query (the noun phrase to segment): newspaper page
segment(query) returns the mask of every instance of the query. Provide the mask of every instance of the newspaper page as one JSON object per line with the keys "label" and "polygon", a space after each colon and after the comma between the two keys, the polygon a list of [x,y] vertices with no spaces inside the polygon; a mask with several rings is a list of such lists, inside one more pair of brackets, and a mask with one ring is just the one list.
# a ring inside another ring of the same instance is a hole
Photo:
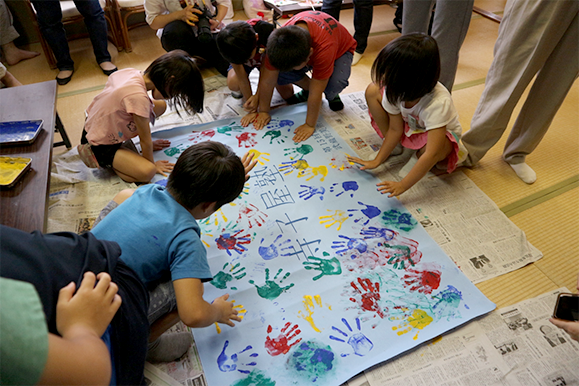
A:
{"label": "newspaper page", "polygon": [[502,309],[496,310],[486,316],[399,357],[368,370],[364,374],[348,382],[348,386],[425,386],[429,385],[448,386],[540,386],[579,385],[579,343],[571,339],[566,333],[549,322],[558,293],[569,292],[565,287]]}

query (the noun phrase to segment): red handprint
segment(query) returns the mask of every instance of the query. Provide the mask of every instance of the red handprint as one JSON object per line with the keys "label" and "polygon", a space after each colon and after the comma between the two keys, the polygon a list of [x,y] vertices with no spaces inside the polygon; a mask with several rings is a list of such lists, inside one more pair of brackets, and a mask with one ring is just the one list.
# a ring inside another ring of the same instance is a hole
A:
{"label": "red handprint", "polygon": [[189,141],[193,141],[194,143],[198,143],[203,141],[210,140],[215,134],[215,130],[213,129],[209,129],[211,130],[207,130],[200,132],[193,132],[193,134],[189,136]]}
{"label": "red handprint", "polygon": [[[281,334],[276,338],[271,339],[268,335],[266,338],[265,347],[268,353],[272,356],[276,356],[281,354],[285,354],[289,351],[291,347],[300,342],[302,338],[297,339],[292,343],[289,341],[297,337],[301,332],[296,323],[290,328],[291,323],[287,322],[281,330]],[[269,334],[273,331],[270,324],[267,329],[267,333]]]}
{"label": "red handprint", "polygon": [[426,294],[431,294],[433,290],[437,289],[440,284],[441,276],[440,265],[433,263],[426,263],[422,265],[421,269],[408,269],[406,274],[405,274],[402,279],[406,287],[410,287],[410,291],[417,291]]}
{"label": "red handprint", "polygon": [[241,147],[250,148],[257,144],[257,142],[253,139],[256,135],[256,133],[244,132],[235,137],[238,139],[238,147]]}
{"label": "red handprint", "polygon": [[[370,279],[366,278],[357,278],[358,285],[352,280],[351,285],[356,292],[356,293],[361,295],[361,299],[357,299],[353,297],[350,298],[351,301],[358,304],[363,309],[367,311],[376,312],[376,314],[382,318],[385,317],[384,313],[379,304],[381,298],[380,291],[380,286],[379,282],[373,283]],[[359,284],[360,288],[357,288]]]}
{"label": "red handprint", "polygon": [[244,215],[247,219],[249,224],[249,228],[252,228],[254,224],[260,227],[265,223],[265,219],[268,215],[252,204],[246,205],[248,204],[242,204],[239,211],[238,224],[241,220]]}

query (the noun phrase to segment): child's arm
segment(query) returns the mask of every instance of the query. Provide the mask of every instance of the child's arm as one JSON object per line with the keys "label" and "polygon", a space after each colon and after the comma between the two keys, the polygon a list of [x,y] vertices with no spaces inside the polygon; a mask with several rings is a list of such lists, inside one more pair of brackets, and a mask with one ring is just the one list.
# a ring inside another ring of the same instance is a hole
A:
{"label": "child's arm", "polygon": [[237,79],[242,95],[247,100],[253,95],[248,75],[245,69],[243,64],[230,64],[235,72]]}
{"label": "child's arm", "polygon": [[366,161],[356,157],[348,157],[349,161],[362,165],[361,170],[370,169],[374,169],[384,162],[390,155],[392,151],[400,141],[403,131],[404,123],[401,114],[394,115],[388,114],[390,123],[382,144],[380,149],[374,160],[370,161]]}
{"label": "child's arm", "polygon": [[[155,145],[152,140],[149,124],[149,120],[150,119],[133,114],[133,119],[137,127],[137,132],[140,140],[142,156],[156,166],[157,173],[166,176],[166,174],[172,171],[174,164],[162,160],[155,162],[153,156],[154,147]],[[168,146],[162,139],[157,141],[157,146],[161,146],[156,150],[160,150],[160,148]]]}
{"label": "child's arm", "polygon": [[242,127],[246,127],[251,123],[253,123],[255,130],[261,130],[268,124],[271,119],[269,112],[270,110],[270,105],[274,89],[277,83],[279,72],[280,71],[267,69],[266,65],[262,65],[260,72],[259,87],[258,85],[259,92],[258,96],[259,100],[259,107],[258,109],[259,113],[251,113],[242,118],[241,123]]}
{"label": "child's arm", "polygon": [[238,311],[234,309],[233,301],[227,301],[229,295],[227,294],[217,298],[210,304],[203,299],[204,287],[200,279],[190,278],[174,280],[173,282],[177,303],[177,307],[180,319],[188,326],[193,328],[198,327],[205,327],[217,322],[226,324],[232,327],[234,326],[233,321],[242,321],[238,315]]}
{"label": "child's arm", "polygon": [[294,136],[292,140],[297,143],[306,140],[314,133],[322,101],[322,95],[328,83],[329,79],[322,80],[313,78],[310,82],[310,87],[307,105],[307,109],[306,122],[294,130]]}
{"label": "child's arm", "polygon": [[452,145],[446,137],[446,127],[434,129],[427,131],[427,142],[424,153],[420,156],[418,160],[406,177],[399,182],[391,181],[387,181],[377,184],[379,190],[382,194],[386,193],[390,193],[389,197],[397,196],[403,193],[410,188],[417,182],[426,175],[426,174],[436,163],[445,159],[452,149]]}

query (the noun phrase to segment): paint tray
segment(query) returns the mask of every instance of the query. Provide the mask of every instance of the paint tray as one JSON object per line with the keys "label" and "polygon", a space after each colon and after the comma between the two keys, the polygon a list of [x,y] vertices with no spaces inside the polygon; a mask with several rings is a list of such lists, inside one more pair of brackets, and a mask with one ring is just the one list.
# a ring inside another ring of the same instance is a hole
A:
{"label": "paint tray", "polygon": [[20,121],[0,122],[0,146],[7,145],[25,145],[33,143],[38,135],[43,124],[43,120],[30,120],[26,121]]}
{"label": "paint tray", "polygon": [[0,188],[10,188],[14,186],[18,181],[30,168],[31,162],[31,158],[16,157],[0,156]]}

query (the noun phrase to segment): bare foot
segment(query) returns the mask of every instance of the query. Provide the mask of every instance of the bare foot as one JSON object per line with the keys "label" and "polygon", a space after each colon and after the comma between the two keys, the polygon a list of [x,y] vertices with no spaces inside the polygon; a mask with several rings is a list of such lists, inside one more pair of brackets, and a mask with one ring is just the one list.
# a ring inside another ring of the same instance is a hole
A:
{"label": "bare foot", "polygon": [[111,62],[103,62],[99,64],[102,70],[109,71],[114,69],[117,67]]}
{"label": "bare foot", "polygon": [[9,43],[2,45],[2,50],[7,64],[11,66],[16,64],[23,60],[30,59],[41,54],[38,52],[23,50],[15,46],[13,42],[9,42]]}

